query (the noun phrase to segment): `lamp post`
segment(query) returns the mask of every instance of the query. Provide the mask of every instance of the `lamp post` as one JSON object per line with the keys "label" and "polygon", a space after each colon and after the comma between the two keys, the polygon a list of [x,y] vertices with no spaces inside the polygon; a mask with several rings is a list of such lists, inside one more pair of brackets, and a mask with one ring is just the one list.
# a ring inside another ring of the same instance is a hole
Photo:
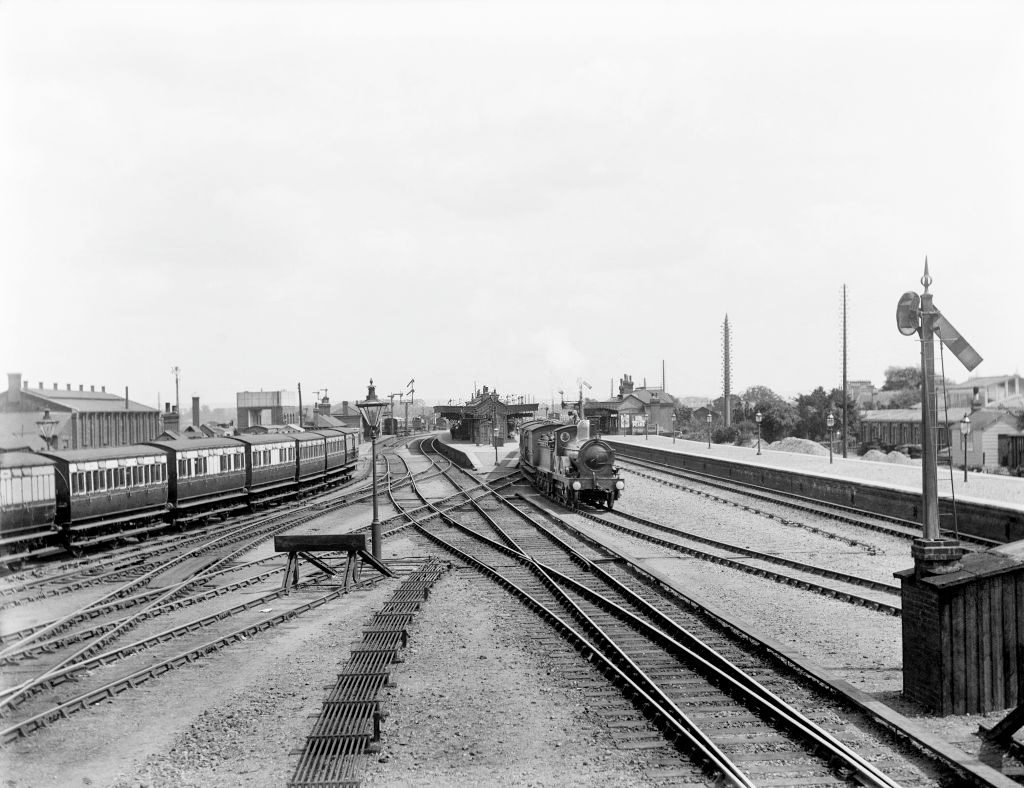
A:
{"label": "lamp post", "polygon": [[826,423],[828,428],[829,444],[829,450],[830,464],[833,464],[833,428],[835,424],[835,417],[831,411],[827,414]]}
{"label": "lamp post", "polygon": [[759,410],[755,415],[755,421],[757,425],[757,431],[758,435],[757,440],[757,455],[761,455],[761,425],[763,418],[762,414]]}
{"label": "lamp post", "polygon": [[371,444],[372,508],[371,536],[372,546],[372,555],[376,560],[381,560],[381,543],[382,539],[381,526],[378,517],[377,484],[375,440],[381,413],[387,403],[376,397],[373,382],[371,377],[366,400],[356,403],[370,430]]}
{"label": "lamp post", "polygon": [[46,445],[46,450],[50,450],[54,448],[51,444],[54,439],[55,428],[59,421],[51,417],[50,409],[46,408],[44,412],[42,419],[36,422],[40,431],[40,435],[43,439]]}
{"label": "lamp post", "polygon": [[707,428],[708,434],[708,448],[711,449],[711,432],[712,418],[712,414],[709,412],[706,417]]}
{"label": "lamp post", "polygon": [[960,431],[963,439],[964,455],[964,483],[967,483],[968,479],[968,467],[967,444],[967,439],[971,430],[971,425],[969,417],[966,413],[960,423]]}

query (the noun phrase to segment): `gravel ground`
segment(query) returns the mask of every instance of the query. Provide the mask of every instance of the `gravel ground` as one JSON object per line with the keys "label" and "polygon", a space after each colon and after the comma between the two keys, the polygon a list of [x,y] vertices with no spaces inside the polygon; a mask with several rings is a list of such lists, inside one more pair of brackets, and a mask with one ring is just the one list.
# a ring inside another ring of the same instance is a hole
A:
{"label": "gravel ground", "polygon": [[[384,727],[381,753],[366,774],[363,786],[469,786],[488,785],[533,786],[650,785],[636,752],[617,748],[603,717],[592,712],[580,689],[542,658],[550,647],[538,649],[529,638],[533,616],[521,604],[475,573],[457,570],[441,581],[412,627],[404,662],[391,674],[396,686],[388,690],[384,708],[389,714]],[[570,656],[576,653],[567,646],[555,646]],[[622,713],[632,713],[632,708],[622,700]]]}
{"label": "gravel ground", "polygon": [[[309,729],[352,646],[361,639],[361,625],[387,600],[398,581],[390,581],[376,588],[354,592],[325,607],[96,706],[0,750],[0,769],[4,788],[93,785],[120,788],[187,786],[282,786],[290,778]],[[466,571],[448,573],[412,625],[409,647],[383,702],[386,711],[381,752],[370,764],[365,785],[648,785],[660,778],[645,755],[615,746],[605,718],[595,713],[573,680],[548,664],[552,646],[539,647],[521,605]],[[684,588],[795,650],[966,749],[976,752],[978,717],[929,718],[902,703],[900,620],[667,551],[601,529],[604,537],[676,578]],[[887,537],[850,531],[830,520],[818,524],[825,533],[782,525],[765,517],[632,477],[622,507],[745,545],[760,546],[810,562],[831,561],[852,572],[890,579],[893,571],[910,565],[909,546]],[[384,558],[422,556],[424,547],[403,534],[385,543]],[[366,522],[368,507],[347,516]]]}
{"label": "gravel ground", "polygon": [[[785,645],[896,710],[970,754],[977,755],[982,745],[976,734],[981,721],[992,723],[1006,715],[1005,710],[986,715],[932,717],[902,698],[902,629],[900,619],[686,556],[622,535],[576,515],[563,515],[573,526],[595,533],[602,541],[642,560],[673,579],[686,593],[723,611],[749,628]],[[893,582],[892,572],[912,566],[910,543],[803,513],[795,515],[804,525],[821,528],[836,537],[831,540],[806,528],[786,527],[773,518],[726,506],[631,475],[621,508],[663,523],[676,525],[706,536],[777,553],[811,563],[829,564],[850,572]],[[850,541],[859,542],[875,551],[848,546]]]}

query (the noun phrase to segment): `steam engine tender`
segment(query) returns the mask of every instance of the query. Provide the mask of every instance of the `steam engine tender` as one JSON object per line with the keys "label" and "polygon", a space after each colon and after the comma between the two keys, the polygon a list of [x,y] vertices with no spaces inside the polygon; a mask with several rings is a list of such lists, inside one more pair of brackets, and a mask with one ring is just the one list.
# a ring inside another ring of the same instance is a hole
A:
{"label": "steam engine tender", "polygon": [[614,466],[615,454],[610,445],[599,439],[590,439],[590,420],[583,419],[576,424],[566,424],[550,420],[536,420],[524,423],[520,429],[520,468],[536,488],[571,507],[582,502],[611,509],[625,487]]}

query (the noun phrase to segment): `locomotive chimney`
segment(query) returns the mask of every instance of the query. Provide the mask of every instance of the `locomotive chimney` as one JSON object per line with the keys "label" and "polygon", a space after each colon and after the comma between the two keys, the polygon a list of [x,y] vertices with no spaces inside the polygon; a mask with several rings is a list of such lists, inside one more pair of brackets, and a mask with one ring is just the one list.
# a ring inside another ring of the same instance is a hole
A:
{"label": "locomotive chimney", "polygon": [[192,396],[192,422],[193,426],[198,428],[200,425],[200,398],[197,396]]}

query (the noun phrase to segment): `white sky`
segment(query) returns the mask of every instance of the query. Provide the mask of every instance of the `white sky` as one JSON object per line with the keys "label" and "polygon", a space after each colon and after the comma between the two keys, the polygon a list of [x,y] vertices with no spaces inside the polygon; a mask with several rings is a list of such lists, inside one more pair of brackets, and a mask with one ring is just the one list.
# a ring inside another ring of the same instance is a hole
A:
{"label": "white sky", "polygon": [[[232,403],[238,389],[328,388],[333,401],[362,398],[372,375],[381,394],[400,391],[415,377],[417,397],[463,399],[476,383],[541,400],[585,377],[603,397],[623,373],[658,384],[664,359],[671,394],[708,396],[721,390],[720,326],[727,312],[733,329],[733,390],[763,384],[787,395],[840,383],[840,287],[850,287],[850,377],[882,383],[885,366],[917,364],[920,345],[895,329],[895,306],[902,292],[917,289],[927,253],[938,307],[986,359],[974,374],[1008,374],[1021,369],[1024,270],[1024,3],[650,2],[281,2],[129,3],[14,1],[0,4],[0,369],[46,383],[99,385],[149,404],[173,399],[172,365],[182,367],[182,400],[196,393],[208,404]],[[947,376],[962,381],[968,373],[947,353]]]}

